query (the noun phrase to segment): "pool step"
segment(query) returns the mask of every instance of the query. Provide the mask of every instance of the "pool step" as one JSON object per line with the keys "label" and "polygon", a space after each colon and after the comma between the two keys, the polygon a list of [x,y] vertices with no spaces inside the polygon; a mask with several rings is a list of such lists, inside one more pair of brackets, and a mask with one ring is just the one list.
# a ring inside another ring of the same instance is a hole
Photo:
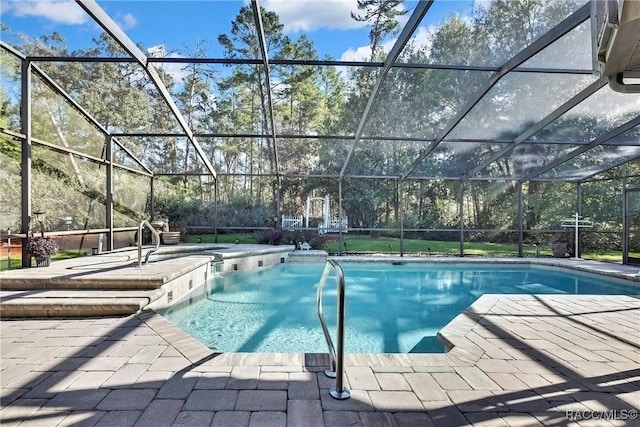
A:
{"label": "pool step", "polygon": [[134,314],[164,294],[163,290],[102,291],[92,290],[27,290],[23,291],[0,291],[0,317],[4,318],[17,317],[75,317],[116,316]]}
{"label": "pool step", "polygon": [[0,287],[2,291],[13,290],[68,290],[72,289],[81,290],[150,290],[159,289],[169,282],[208,262],[211,257],[207,256],[183,256],[164,259],[139,267],[133,254],[117,253],[55,261],[49,267],[20,269],[5,271],[0,274]]}

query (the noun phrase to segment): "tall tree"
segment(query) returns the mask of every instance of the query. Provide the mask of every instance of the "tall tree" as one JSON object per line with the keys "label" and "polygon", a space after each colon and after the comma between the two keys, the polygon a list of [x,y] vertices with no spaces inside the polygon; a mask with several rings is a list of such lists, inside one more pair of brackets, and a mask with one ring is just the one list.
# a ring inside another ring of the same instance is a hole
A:
{"label": "tall tree", "polygon": [[[211,124],[208,119],[215,108],[215,97],[212,92],[210,83],[215,73],[205,64],[191,63],[183,67],[182,71],[187,73],[184,78],[176,96],[183,115],[189,127],[197,132],[208,130],[206,126]],[[191,151],[191,145],[187,141],[182,164],[182,169],[185,174],[183,180],[184,185],[188,186],[188,172],[201,172],[195,153]],[[187,53],[187,57],[201,58],[206,56],[206,40],[197,40],[192,51]],[[202,186],[198,180],[199,193],[203,195]]]}
{"label": "tall tree", "polygon": [[359,22],[367,22],[370,27],[369,36],[371,55],[370,59],[373,60],[376,56],[383,40],[388,36],[397,32],[399,27],[398,17],[405,15],[408,11],[401,7],[403,0],[358,0],[358,10],[363,13],[352,12],[350,17]]}
{"label": "tall tree", "polygon": [[[250,88],[250,92],[254,94],[255,98],[250,100],[253,122],[256,127],[253,131],[269,133],[269,114],[265,74],[261,65],[245,64],[235,66],[231,76],[220,81],[220,90],[227,90],[233,87],[239,87]],[[217,39],[224,49],[226,57],[236,59],[261,59],[261,54],[258,35],[251,7],[243,6],[232,23],[231,35],[221,34]],[[283,35],[283,26],[280,22],[277,14],[261,8],[261,12],[266,49],[270,58],[279,57],[284,45],[288,42],[288,38]],[[253,164],[257,166],[259,172],[275,172],[275,154],[269,141],[259,138],[256,142],[258,146],[258,159],[254,158],[253,140],[250,141],[249,153],[251,153],[250,164],[250,173],[254,173]],[[273,202],[276,203],[277,195],[276,183],[272,183]],[[256,200],[262,200],[262,186],[258,185]],[[266,157],[269,170],[263,170],[264,166],[260,154]]]}

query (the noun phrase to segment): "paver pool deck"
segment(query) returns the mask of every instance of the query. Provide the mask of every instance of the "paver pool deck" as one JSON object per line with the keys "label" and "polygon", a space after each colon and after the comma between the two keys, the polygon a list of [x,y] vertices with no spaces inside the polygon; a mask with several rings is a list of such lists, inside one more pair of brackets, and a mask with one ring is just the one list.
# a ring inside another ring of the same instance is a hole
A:
{"label": "paver pool deck", "polygon": [[[348,354],[345,359],[345,385],[351,392],[350,400],[334,400],[327,391],[335,382],[323,375],[329,359],[323,354],[214,353],[151,310],[124,317],[67,319],[3,319],[0,323],[0,379],[2,406],[0,417],[2,426],[417,426],[607,426],[637,426],[640,407],[640,298],[631,296],[549,295],[484,295],[440,332],[455,347],[446,354]],[[616,270],[618,274],[634,274],[638,270],[612,264],[584,263],[596,269]]]}

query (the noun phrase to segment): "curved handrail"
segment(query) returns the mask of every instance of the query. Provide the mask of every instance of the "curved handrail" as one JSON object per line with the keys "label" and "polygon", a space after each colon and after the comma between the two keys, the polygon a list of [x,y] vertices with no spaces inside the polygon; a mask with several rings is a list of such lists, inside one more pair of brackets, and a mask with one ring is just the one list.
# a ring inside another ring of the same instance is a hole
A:
{"label": "curved handrail", "polygon": [[144,260],[144,264],[146,264],[151,254],[155,253],[159,249],[160,243],[160,236],[155,229],[149,222],[148,220],[144,220],[139,223],[138,229],[138,234],[137,232],[138,239],[137,243],[138,251],[138,267],[141,267],[143,263],[142,260],[142,235],[143,227],[146,226],[152,233],[155,238],[155,247],[148,251],[145,256]]}
{"label": "curved handrail", "polygon": [[[324,371],[328,377],[336,378],[336,386],[330,389],[330,395],[335,398],[341,400],[350,398],[350,390],[343,388],[344,359],[344,328],[345,306],[345,284],[344,273],[340,265],[335,260],[327,260],[317,291],[317,303],[318,315],[329,350],[330,366],[331,370]],[[337,299],[337,353],[325,322],[322,303],[323,297],[323,289],[330,273],[332,269],[336,271]]]}
{"label": "curved handrail", "polygon": [[317,290],[317,311],[320,322],[329,351],[330,367],[330,371],[325,372],[328,377],[335,377],[336,368],[335,353],[335,348],[324,318],[322,300],[323,302],[323,290],[332,267],[330,263],[331,260],[328,260],[323,271]]}

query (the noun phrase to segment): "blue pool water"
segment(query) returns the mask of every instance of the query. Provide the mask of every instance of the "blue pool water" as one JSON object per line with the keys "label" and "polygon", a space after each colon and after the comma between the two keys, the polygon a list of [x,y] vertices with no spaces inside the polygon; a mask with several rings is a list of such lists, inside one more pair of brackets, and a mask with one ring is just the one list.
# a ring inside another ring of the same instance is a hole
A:
{"label": "blue pool water", "polygon": [[[395,265],[384,263],[343,263],[346,282],[346,312],[345,351],[352,353],[376,353],[443,352],[444,348],[437,340],[436,333],[483,294],[639,294],[640,287],[599,276],[526,266],[511,266],[448,264],[415,264]],[[319,324],[315,302],[317,286],[325,264],[283,264],[267,269],[246,272],[218,273],[204,288],[202,294],[160,313],[209,347],[228,352],[326,352],[327,348]],[[335,277],[331,275],[325,289],[325,316],[330,330],[335,330]]]}

